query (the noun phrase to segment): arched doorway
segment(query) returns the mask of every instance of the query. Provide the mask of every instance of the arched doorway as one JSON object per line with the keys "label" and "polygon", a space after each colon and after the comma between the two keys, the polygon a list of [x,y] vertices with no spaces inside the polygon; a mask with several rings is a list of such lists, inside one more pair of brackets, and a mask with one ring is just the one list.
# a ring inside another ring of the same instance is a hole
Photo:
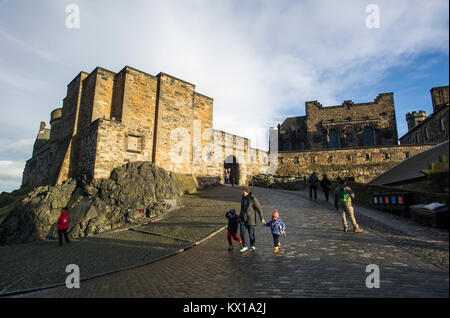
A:
{"label": "arched doorway", "polygon": [[239,164],[234,156],[230,155],[225,159],[224,166],[224,174],[227,169],[230,173],[230,183],[233,185],[238,185],[240,176],[239,175]]}

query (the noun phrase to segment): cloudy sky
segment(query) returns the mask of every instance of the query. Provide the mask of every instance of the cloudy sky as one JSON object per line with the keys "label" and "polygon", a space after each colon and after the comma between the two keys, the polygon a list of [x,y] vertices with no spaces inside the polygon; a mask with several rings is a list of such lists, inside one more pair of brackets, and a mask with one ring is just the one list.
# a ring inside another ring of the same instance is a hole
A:
{"label": "cloudy sky", "polygon": [[[227,0],[163,0],[156,1],[94,0],[0,0],[0,191],[10,191],[20,186],[24,164],[30,157],[40,121],[49,122],[50,112],[62,105],[68,83],[81,71],[91,72],[97,65],[116,72],[128,65],[154,75],[164,72],[195,84],[198,92],[214,98],[214,128],[250,138],[253,146],[265,148],[265,131],[290,116],[305,115],[304,102],[316,99],[325,106],[337,105],[346,100],[357,102],[370,102],[381,92],[394,92],[399,137],[406,133],[405,113],[422,109],[431,114],[430,87],[449,85],[449,2],[445,0],[416,1],[412,0],[381,1],[377,0],[319,1]],[[72,3],[79,9],[79,28],[69,28],[66,22],[74,11],[65,12]],[[375,25],[377,9],[379,14],[379,26]]]}

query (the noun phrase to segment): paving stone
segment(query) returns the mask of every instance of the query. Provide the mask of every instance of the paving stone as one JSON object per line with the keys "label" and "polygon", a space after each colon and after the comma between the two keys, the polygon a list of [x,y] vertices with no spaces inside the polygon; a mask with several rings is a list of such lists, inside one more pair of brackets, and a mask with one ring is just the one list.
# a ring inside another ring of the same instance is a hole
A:
{"label": "paving stone", "polygon": [[[25,297],[219,297],[243,298],[252,297],[404,297],[448,297],[448,269],[429,260],[446,253],[448,259],[448,240],[427,241],[423,249],[436,250],[440,253],[428,253],[426,257],[420,257],[402,244],[405,240],[398,240],[397,234],[415,241],[423,242],[423,238],[408,236],[407,232],[393,233],[389,228],[382,236],[378,232],[384,228],[378,224],[375,232],[369,226],[364,233],[344,233],[341,229],[341,221],[338,213],[324,205],[284,190],[252,188],[263,207],[265,218],[269,219],[273,208],[278,208],[282,220],[286,223],[288,235],[281,238],[282,247],[280,253],[274,255],[272,237],[268,228],[256,225],[256,251],[240,253],[238,248],[227,252],[226,231],[220,232],[206,241],[184,252],[148,265],[81,282],[81,289],[69,289],[62,287],[21,295]],[[371,264],[379,265],[380,272],[380,288],[366,288],[367,273],[365,268]],[[223,187],[222,192],[226,193],[229,203],[236,204],[240,198],[239,188]]]}

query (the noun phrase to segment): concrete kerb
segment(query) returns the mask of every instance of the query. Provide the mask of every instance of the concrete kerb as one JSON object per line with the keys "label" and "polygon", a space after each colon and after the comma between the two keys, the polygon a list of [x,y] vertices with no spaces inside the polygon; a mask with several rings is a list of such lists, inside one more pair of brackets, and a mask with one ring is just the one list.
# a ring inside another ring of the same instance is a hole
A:
{"label": "concrete kerb", "polygon": [[[176,251],[147,262],[118,269],[93,275],[85,278],[80,279],[80,282],[86,281],[116,273],[137,268],[155,263],[164,259],[177,255],[186,251],[204,242],[222,231],[228,227],[224,226],[213,232],[206,237],[198,241],[192,243],[188,245],[183,248]],[[49,285],[41,287],[23,290],[8,292],[0,292],[0,297],[10,297],[10,296],[27,294],[31,293],[65,286],[65,283],[60,283],[58,284]],[[15,285],[18,281],[4,289],[5,290]],[[30,274],[29,272],[25,276],[20,279],[20,281]],[[126,229],[120,229],[120,231],[126,230],[131,228],[131,226]],[[152,222],[156,221],[156,218],[151,221]],[[43,265],[35,269],[36,270],[43,266]],[[157,218],[162,219],[162,216]],[[152,233],[145,233],[148,234],[154,234]],[[137,226],[136,224],[132,226]],[[58,255],[62,254],[62,252],[59,254]],[[142,223],[138,225],[142,225]]]}

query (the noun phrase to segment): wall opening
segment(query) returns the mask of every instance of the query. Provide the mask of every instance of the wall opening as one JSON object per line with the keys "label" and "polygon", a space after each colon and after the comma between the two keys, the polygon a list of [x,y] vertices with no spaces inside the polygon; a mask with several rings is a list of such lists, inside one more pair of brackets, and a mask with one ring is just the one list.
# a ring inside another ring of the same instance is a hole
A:
{"label": "wall opening", "polygon": [[224,166],[224,172],[228,171],[230,175],[230,184],[234,185],[238,185],[239,183],[240,178],[239,163],[237,163],[236,157],[231,155],[230,155],[225,159]]}

